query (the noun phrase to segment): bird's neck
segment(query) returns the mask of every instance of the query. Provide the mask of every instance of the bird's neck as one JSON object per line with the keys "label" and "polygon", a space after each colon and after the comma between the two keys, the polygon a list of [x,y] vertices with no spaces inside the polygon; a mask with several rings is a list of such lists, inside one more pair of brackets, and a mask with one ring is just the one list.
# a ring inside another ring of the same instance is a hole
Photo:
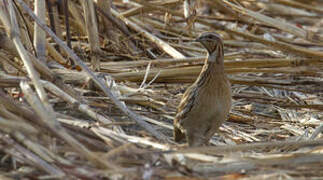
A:
{"label": "bird's neck", "polygon": [[212,53],[208,53],[208,55],[205,61],[205,63],[203,67],[204,70],[210,70],[214,71],[219,72],[219,73],[224,72],[223,52],[222,48],[217,48],[217,50]]}
{"label": "bird's neck", "polygon": [[222,59],[222,63],[216,63],[216,61],[209,61],[209,59],[207,58],[200,74],[195,83],[200,87],[206,84],[213,83],[218,82],[216,81],[222,82],[221,80],[219,81],[219,79],[227,78],[224,72],[223,61]]}
{"label": "bird's neck", "polygon": [[226,76],[224,72],[224,68],[223,57],[224,57],[223,46],[220,45],[216,47],[216,48],[212,53],[208,53],[208,55],[205,61],[204,65],[200,74],[196,82],[198,86],[202,86],[209,83],[213,83],[219,80],[220,79],[226,78]]}
{"label": "bird's neck", "polygon": [[208,51],[207,62],[209,63],[216,62],[214,63],[221,66],[222,65],[223,67],[223,62],[224,54],[223,45],[224,44],[220,43],[213,49],[214,50]]}
{"label": "bird's neck", "polygon": [[219,74],[224,74],[224,68],[223,63],[217,64],[216,62],[212,61],[210,61],[206,60],[202,69],[201,73],[206,72],[206,73]]}

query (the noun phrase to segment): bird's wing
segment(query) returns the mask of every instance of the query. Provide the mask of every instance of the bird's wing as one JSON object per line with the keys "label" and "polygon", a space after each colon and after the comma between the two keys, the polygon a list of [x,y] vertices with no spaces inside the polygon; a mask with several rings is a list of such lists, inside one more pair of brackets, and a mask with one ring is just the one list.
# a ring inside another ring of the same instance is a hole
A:
{"label": "bird's wing", "polygon": [[176,126],[181,127],[182,122],[187,116],[187,115],[192,109],[193,108],[195,99],[196,99],[197,93],[195,89],[196,89],[196,85],[194,84],[188,88],[184,94],[179,105],[177,109],[177,113],[175,117],[174,124]]}

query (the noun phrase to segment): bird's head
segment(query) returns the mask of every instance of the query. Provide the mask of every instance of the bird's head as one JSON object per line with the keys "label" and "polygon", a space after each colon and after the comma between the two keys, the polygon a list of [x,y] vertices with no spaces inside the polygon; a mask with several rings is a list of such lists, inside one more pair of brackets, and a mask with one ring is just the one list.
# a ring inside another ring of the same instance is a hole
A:
{"label": "bird's head", "polygon": [[220,60],[218,56],[222,56],[223,59],[223,41],[220,35],[214,32],[203,32],[196,40],[196,41],[201,43],[207,50],[209,54],[210,58],[209,61],[215,60],[213,61]]}

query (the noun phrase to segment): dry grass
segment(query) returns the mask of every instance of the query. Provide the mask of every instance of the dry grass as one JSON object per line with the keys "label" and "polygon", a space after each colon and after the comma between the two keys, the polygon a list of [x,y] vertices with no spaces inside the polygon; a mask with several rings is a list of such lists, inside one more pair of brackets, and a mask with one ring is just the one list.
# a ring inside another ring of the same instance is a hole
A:
{"label": "dry grass", "polygon": [[[323,141],[322,137],[323,101],[323,3],[319,1],[287,0],[253,1],[200,0],[196,4],[197,16],[192,15],[185,19],[182,0],[151,1],[143,0],[132,0],[127,3],[117,0],[111,5],[108,1],[98,0],[97,4],[90,0],[78,1],[61,1],[59,12],[56,5],[45,1],[37,3],[31,0],[5,0],[0,3],[0,18],[2,26],[0,32],[0,179],[170,179],[318,179],[323,177]],[[203,31],[215,31],[221,34],[225,42],[225,67],[232,84],[234,102],[229,119],[220,129],[220,133],[215,135],[208,147],[190,148],[174,143],[172,135],[172,123],[180,97],[188,85],[193,82],[200,72],[206,52],[200,45],[191,41]],[[36,16],[30,9],[38,9]]]}

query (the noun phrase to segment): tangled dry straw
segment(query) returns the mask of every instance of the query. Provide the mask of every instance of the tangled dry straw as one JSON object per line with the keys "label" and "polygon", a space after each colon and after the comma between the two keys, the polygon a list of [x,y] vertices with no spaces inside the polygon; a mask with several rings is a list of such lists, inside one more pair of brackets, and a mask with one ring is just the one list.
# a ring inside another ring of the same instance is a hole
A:
{"label": "tangled dry straw", "polygon": [[[0,146],[0,179],[191,179],[239,179],[303,179],[323,177],[322,121],[323,117],[323,31],[323,2],[313,0],[275,0],[263,1],[191,0],[191,7],[198,13],[188,17],[183,12],[183,0],[142,0],[120,1],[89,0],[79,1],[65,0],[61,1],[3,0],[0,4]],[[186,88],[199,74],[206,53],[200,45],[191,41],[200,33],[205,31],[215,31],[221,34],[225,42],[225,67],[232,84],[234,102],[229,119],[221,128],[221,132],[211,139],[211,147],[187,148],[174,142],[172,136],[172,123],[179,100]]]}

